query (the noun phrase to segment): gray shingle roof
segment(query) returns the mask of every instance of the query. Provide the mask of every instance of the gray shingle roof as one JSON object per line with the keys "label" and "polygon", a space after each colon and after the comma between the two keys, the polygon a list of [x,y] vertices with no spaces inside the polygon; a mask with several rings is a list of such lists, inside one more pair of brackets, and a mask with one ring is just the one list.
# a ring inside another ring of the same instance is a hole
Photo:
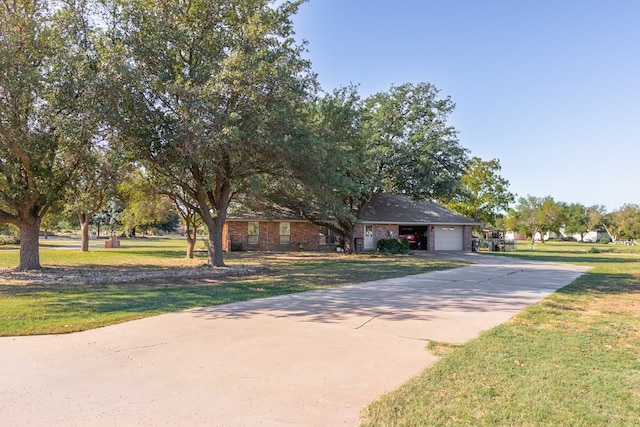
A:
{"label": "gray shingle roof", "polygon": [[481,225],[476,221],[465,217],[448,209],[444,208],[433,202],[424,200],[420,201],[415,201],[408,197],[398,195],[382,194],[378,194],[372,199],[363,216],[362,221],[370,223],[408,224],[438,224],[461,225]]}
{"label": "gray shingle roof", "polygon": [[[465,217],[430,201],[415,201],[408,197],[397,195],[379,194],[374,196],[364,213],[362,221],[366,223],[387,224],[422,225],[440,224],[455,225],[481,225],[481,223]],[[232,221],[236,220],[245,221],[271,220],[278,221],[304,221],[303,216],[285,207],[274,205],[265,207],[257,211],[247,210],[230,214],[227,220]]]}

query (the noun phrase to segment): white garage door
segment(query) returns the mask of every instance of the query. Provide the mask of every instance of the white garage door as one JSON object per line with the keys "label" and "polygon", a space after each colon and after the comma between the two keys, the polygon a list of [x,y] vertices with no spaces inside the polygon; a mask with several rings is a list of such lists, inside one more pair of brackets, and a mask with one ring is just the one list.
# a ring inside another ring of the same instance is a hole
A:
{"label": "white garage door", "polygon": [[435,226],[435,250],[463,250],[463,226]]}

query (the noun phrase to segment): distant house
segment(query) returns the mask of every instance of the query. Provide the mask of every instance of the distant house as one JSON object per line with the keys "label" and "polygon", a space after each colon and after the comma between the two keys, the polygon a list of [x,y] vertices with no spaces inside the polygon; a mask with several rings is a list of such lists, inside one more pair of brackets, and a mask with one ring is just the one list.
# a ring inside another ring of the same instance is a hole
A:
{"label": "distant house", "polygon": [[[372,199],[355,231],[356,243],[356,251],[376,251],[378,239],[403,236],[410,239],[413,249],[432,251],[471,251],[472,226],[481,224],[429,201],[416,201],[404,196],[379,194]],[[273,206],[266,212],[247,212],[229,217],[225,223],[226,249],[238,249],[266,251],[292,251],[300,249],[315,251],[335,251],[341,244],[339,237],[329,228],[316,225],[289,210]]]}

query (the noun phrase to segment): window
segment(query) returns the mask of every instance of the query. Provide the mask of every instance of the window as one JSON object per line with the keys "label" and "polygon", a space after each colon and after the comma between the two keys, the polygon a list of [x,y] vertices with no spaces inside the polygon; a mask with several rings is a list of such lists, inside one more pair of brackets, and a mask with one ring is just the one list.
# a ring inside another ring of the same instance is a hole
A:
{"label": "window", "polygon": [[249,222],[248,225],[248,245],[259,245],[259,222]]}
{"label": "window", "polygon": [[365,237],[373,237],[373,225],[366,225],[365,228]]}
{"label": "window", "polygon": [[279,225],[280,244],[283,245],[288,245],[290,242],[290,234],[291,230],[289,222],[280,222]]}
{"label": "window", "polygon": [[323,226],[319,226],[319,244],[322,245],[332,244],[336,244],[336,240],[337,240],[335,232],[331,229],[327,227]]}

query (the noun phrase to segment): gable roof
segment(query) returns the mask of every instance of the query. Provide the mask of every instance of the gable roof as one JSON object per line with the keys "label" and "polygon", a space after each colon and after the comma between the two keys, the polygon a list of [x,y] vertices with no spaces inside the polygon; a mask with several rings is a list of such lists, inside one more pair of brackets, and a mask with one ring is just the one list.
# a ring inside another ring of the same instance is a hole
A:
{"label": "gable roof", "polygon": [[480,225],[481,223],[463,216],[450,210],[440,206],[434,202],[423,200],[416,201],[406,196],[386,194],[377,194],[372,199],[365,211],[362,218],[362,222],[375,223],[406,224],[406,225],[429,224],[468,225]]}

